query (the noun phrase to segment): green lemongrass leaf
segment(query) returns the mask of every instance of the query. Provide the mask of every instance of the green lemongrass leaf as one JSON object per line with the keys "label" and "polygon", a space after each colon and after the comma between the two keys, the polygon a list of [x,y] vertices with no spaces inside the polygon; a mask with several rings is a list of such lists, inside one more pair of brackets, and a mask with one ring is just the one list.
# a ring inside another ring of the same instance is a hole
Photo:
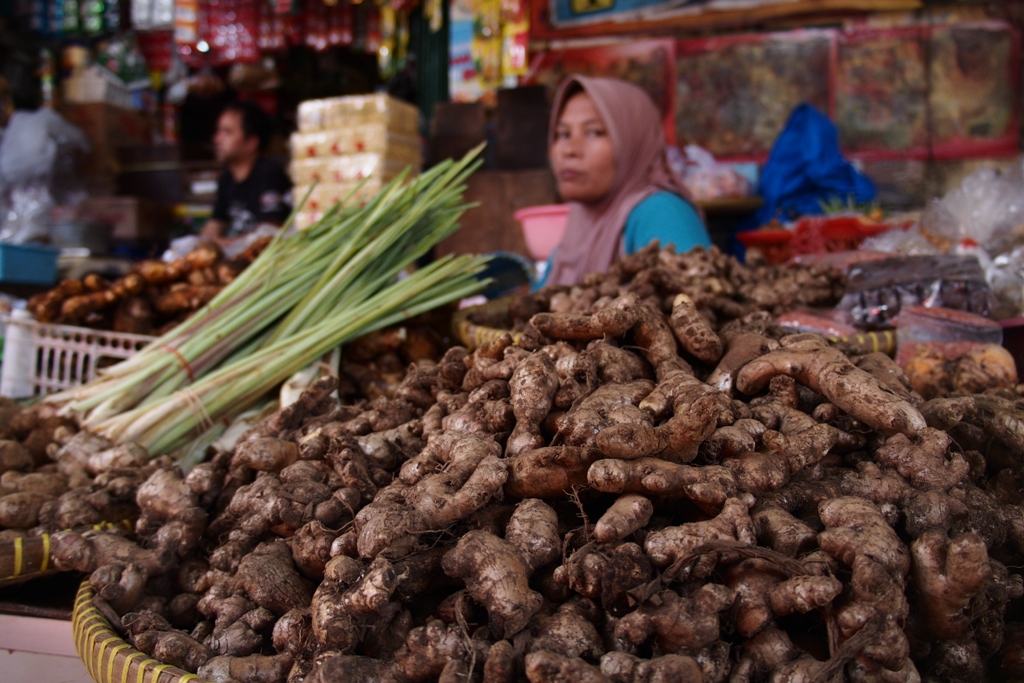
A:
{"label": "green lemongrass leaf", "polygon": [[[386,326],[398,323],[444,304],[460,299],[478,291],[488,283],[470,278],[483,270],[485,259],[461,257],[432,264],[373,298],[339,316],[340,320],[330,319],[294,338],[283,340],[216,372],[187,389],[187,393],[177,395],[146,411],[136,411],[117,420],[118,432],[105,425],[101,432],[108,436],[124,436],[140,442],[156,454],[161,453],[195,430],[206,417],[215,421],[225,416],[227,409],[240,410],[337,345]],[[196,409],[201,402],[203,411]]]}
{"label": "green lemongrass leaf", "polygon": [[374,198],[361,206],[335,205],[306,230],[278,234],[248,268],[199,311],[125,363],[112,367],[93,383],[58,397],[90,427],[118,441],[138,440],[158,454],[205,430],[212,421],[230,417],[334,346],[478,291],[485,283],[477,279],[485,260],[465,257],[442,259],[403,278],[398,277],[412,262],[458,228],[458,220],[469,206],[462,201],[465,180],[480,165],[478,148],[459,161],[447,160],[417,177],[397,176]]}

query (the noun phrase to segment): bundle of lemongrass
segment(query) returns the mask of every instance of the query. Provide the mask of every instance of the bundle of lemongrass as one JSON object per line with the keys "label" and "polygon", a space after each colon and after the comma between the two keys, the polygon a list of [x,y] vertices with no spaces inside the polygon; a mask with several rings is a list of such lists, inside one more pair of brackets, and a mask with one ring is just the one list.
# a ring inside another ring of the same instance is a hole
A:
{"label": "bundle of lemongrass", "polygon": [[76,415],[84,428],[118,442],[133,441],[147,447],[153,456],[169,452],[207,429],[212,423],[232,418],[260,400],[282,382],[342,343],[472,294],[486,284],[475,278],[485,266],[485,257],[445,257],[402,278],[398,274],[458,227],[458,219],[467,207],[463,202],[464,181],[478,166],[479,147],[457,162],[447,161],[406,182],[407,174],[400,175],[363,207],[344,207],[344,202],[310,228],[276,240],[246,270],[203,309],[129,359],[104,371],[97,381],[48,397]]}

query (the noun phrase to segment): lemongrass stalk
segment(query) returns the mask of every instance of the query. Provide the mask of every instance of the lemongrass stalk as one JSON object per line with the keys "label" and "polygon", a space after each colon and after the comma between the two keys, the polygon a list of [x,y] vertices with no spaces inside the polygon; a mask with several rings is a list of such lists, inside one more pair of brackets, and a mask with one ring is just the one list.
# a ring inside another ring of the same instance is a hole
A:
{"label": "lemongrass stalk", "polygon": [[[256,400],[262,394],[336,345],[373,330],[411,317],[479,290],[485,284],[475,280],[451,282],[461,269],[465,279],[482,270],[483,259],[460,258],[439,263],[437,267],[421,270],[387,291],[344,313],[345,323],[329,319],[301,335],[302,339],[286,339],[211,375],[189,388],[188,395],[174,397],[141,413],[137,411],[120,416],[115,424],[101,425],[99,432],[109,437],[136,440],[150,448],[152,453],[159,453],[171,443],[189,433],[198,421],[191,413],[197,400],[201,401],[212,419],[219,419],[227,406],[237,411],[246,400]],[[245,379],[245,386],[231,386],[239,379]],[[389,315],[381,317],[381,311],[390,311]]]}
{"label": "lemongrass stalk", "polygon": [[[403,321],[444,304],[463,298],[479,291],[484,283],[475,280],[443,296],[438,296],[415,308],[411,308],[377,322],[368,324],[348,333],[339,343],[342,343],[387,326]],[[186,401],[185,415],[171,422],[169,426],[161,425],[155,427],[145,436],[139,439],[140,443],[147,445],[151,453],[159,454],[179,443],[181,439],[186,438],[190,430],[189,421],[194,416],[189,413]],[[271,379],[271,374],[259,372],[260,383],[247,385],[243,391],[236,387],[224,392],[227,397],[224,401],[231,406],[232,413],[241,407],[248,407],[252,402],[273,389],[282,381],[280,372]],[[207,407],[203,405],[211,419],[215,421],[222,418],[224,409]],[[291,375],[290,371],[282,373],[286,376]]]}
{"label": "lemongrass stalk", "polygon": [[[74,398],[73,408],[87,411],[87,423],[120,439],[144,433],[147,442],[165,445],[194,430],[205,418],[190,411],[212,410],[219,414],[235,410],[240,398],[278,382],[276,375],[309,360],[325,342],[335,344],[433,306],[479,288],[481,283],[469,280],[465,272],[479,270],[474,261],[443,262],[406,282],[393,283],[395,276],[413,260],[457,228],[457,219],[468,206],[462,204],[463,183],[478,165],[479,148],[459,162],[447,161],[404,185],[401,177],[386,186],[386,190],[362,207],[334,207],[312,227],[285,237],[280,233],[254,262],[202,309],[126,363],[118,365],[86,388],[60,397],[64,402]],[[176,420],[164,438],[158,432]],[[433,279],[441,273],[448,281]]]}
{"label": "lemongrass stalk", "polygon": [[[456,267],[469,267],[473,263],[465,259],[453,259],[449,257],[418,271],[408,278],[396,284],[391,288],[351,309],[342,311],[333,318],[329,318],[291,338],[283,340],[265,347],[258,352],[220,369],[198,381],[188,389],[200,395],[206,386],[215,385],[234,375],[248,371],[249,367],[265,370],[265,364],[277,353],[295,352],[309,345],[309,340],[329,339],[323,353],[333,345],[330,340],[335,337],[343,338],[354,321],[364,315],[373,316],[378,315],[386,303],[401,301],[416,294],[416,288],[422,282],[430,283],[439,278],[449,277]],[[162,407],[158,405],[148,405],[125,413],[116,418],[117,422],[133,423],[139,429],[143,429],[149,422],[161,420],[164,416]],[[107,432],[107,422],[95,426],[100,432],[116,438],[116,434]],[[310,356],[315,358],[318,353],[313,351]]]}
{"label": "lemongrass stalk", "polygon": [[[96,384],[90,397],[74,396],[73,410],[82,412],[104,406],[99,415],[120,411],[169,380],[179,386],[191,377],[200,376],[224,357],[241,338],[250,338],[271,324],[302,296],[309,282],[300,280],[290,285],[278,300],[256,317],[251,313],[247,316],[229,316],[217,323],[216,334],[221,339],[211,344],[211,337],[192,337],[175,348],[168,345],[154,347],[147,355],[148,363],[142,370],[131,375],[119,375],[123,380]],[[187,370],[183,365],[183,361],[189,365]],[[107,387],[104,391],[95,391]]]}
{"label": "lemongrass stalk", "polygon": [[[393,238],[404,234],[441,201],[437,198],[446,194],[455,200],[461,195],[461,191],[453,191],[449,186],[454,178],[460,177],[467,167],[476,168],[480,163],[474,160],[474,155],[479,149],[458,163],[446,161],[413,180],[400,197],[412,199],[411,204],[396,221],[391,222],[380,235],[363,248],[371,251],[357,262],[349,261],[338,270],[325,272],[317,286],[312,290],[309,298],[297,307],[279,327],[272,339],[279,339],[287,336],[302,326],[304,320],[317,319],[331,298],[345,296],[344,284],[357,268],[363,267],[366,262],[374,263],[378,257],[383,257]],[[381,207],[387,206],[390,202],[380,202]]]}
{"label": "lemongrass stalk", "polygon": [[[311,296],[297,306],[281,324],[272,339],[278,339],[288,335],[301,325],[309,308],[328,296],[337,296],[337,291],[339,273],[348,274],[352,270],[345,267],[353,262],[352,256],[365,246],[365,242],[354,240],[351,245],[340,252],[332,267],[324,271],[316,285],[310,290]],[[378,217],[378,210],[392,210],[396,200],[404,194],[408,194],[410,190],[393,181],[385,189],[378,197],[376,203],[369,205],[372,211],[363,225],[367,227],[372,227],[374,219]]]}
{"label": "lemongrass stalk", "polygon": [[[216,319],[217,303],[229,305],[245,299],[245,295],[253,290],[252,286],[241,287],[246,280],[257,279],[263,270],[260,266],[270,261],[272,270],[280,269],[281,258],[285,254],[277,254],[274,249],[268,247],[257,261],[244,271],[242,276],[229,285],[209,304],[190,318],[184,327],[197,327],[199,331],[218,328],[223,330],[223,326],[226,321]],[[183,327],[180,327],[156,341],[150,348],[159,349],[165,346],[171,346],[181,339]],[[127,364],[120,364],[119,373],[123,375],[135,365],[149,365],[148,353],[140,353]],[[359,212],[350,212],[345,218],[351,221]],[[284,248],[279,246],[287,243],[278,241],[278,251]],[[302,287],[308,292],[308,283],[302,283]],[[272,278],[264,278],[265,285]],[[235,289],[241,290],[236,294]],[[234,302],[230,299],[234,295]],[[258,282],[254,285],[259,286]]]}
{"label": "lemongrass stalk", "polygon": [[[130,360],[132,365],[143,365],[142,374],[123,363],[115,366],[120,372],[105,376],[98,382],[91,385],[89,395],[83,396],[83,392],[69,394],[73,401],[72,410],[85,411],[104,404],[107,411],[119,411],[136,399],[140,392],[149,392],[154,383],[161,384],[169,377],[178,377],[176,388],[190,377],[182,363],[183,358],[193,376],[200,376],[219,361],[243,340],[257,335],[293,306],[306,293],[316,271],[312,268],[305,276],[296,278],[280,287],[274,294],[257,300],[259,307],[249,306],[243,309],[244,298],[233,301],[232,306],[197,334],[179,342],[177,346],[151,344]],[[129,391],[116,381],[120,378],[127,378]],[[119,396],[121,400],[115,403],[110,400]]]}

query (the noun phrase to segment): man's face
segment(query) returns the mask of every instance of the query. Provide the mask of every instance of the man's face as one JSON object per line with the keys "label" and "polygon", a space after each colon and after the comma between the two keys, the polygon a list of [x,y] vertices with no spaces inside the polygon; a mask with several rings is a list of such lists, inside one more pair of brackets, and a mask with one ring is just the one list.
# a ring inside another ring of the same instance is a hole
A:
{"label": "man's face", "polygon": [[222,113],[219,118],[215,134],[213,139],[216,157],[219,162],[229,164],[257,151],[258,147],[258,139],[254,136],[249,138],[245,137],[242,125],[242,118],[240,112],[228,110]]}

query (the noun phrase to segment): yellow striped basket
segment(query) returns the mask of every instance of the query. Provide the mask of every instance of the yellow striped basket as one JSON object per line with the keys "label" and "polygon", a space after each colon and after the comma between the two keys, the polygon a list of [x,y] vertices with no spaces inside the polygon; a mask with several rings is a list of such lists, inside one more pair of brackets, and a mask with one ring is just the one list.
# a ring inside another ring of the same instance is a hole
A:
{"label": "yellow striped basket", "polygon": [[849,355],[861,355],[873,352],[881,352],[891,356],[895,354],[897,347],[897,339],[895,330],[865,332],[847,336],[826,336],[827,339]]}
{"label": "yellow striped basket", "polygon": [[[518,343],[522,336],[521,332],[511,332],[498,326],[508,324],[510,298],[504,297],[476,306],[470,307],[457,311],[452,317],[452,325],[455,336],[461,344],[471,351],[483,344],[496,339],[506,332],[510,332],[514,343]],[[487,321],[487,325],[480,321]]]}
{"label": "yellow striped basket", "polygon": [[93,590],[86,579],[80,586],[73,609],[72,622],[76,649],[88,672],[96,683],[207,683],[202,679],[193,674],[156,660],[134,648],[113,631],[109,623],[92,604]]}
{"label": "yellow striped basket", "polygon": [[[45,533],[38,536],[23,537],[8,541],[0,541],[0,588],[10,585],[18,584],[39,577],[60,572],[50,561],[50,553],[51,535]],[[133,527],[133,520],[124,520],[116,523],[102,522],[86,527],[78,527],[72,530],[79,532],[90,530],[99,531],[121,528],[131,531]]]}
{"label": "yellow striped basket", "polygon": [[17,538],[10,541],[0,542],[0,587],[17,584],[38,577],[58,572],[50,563],[50,534],[43,534],[39,536]]}

